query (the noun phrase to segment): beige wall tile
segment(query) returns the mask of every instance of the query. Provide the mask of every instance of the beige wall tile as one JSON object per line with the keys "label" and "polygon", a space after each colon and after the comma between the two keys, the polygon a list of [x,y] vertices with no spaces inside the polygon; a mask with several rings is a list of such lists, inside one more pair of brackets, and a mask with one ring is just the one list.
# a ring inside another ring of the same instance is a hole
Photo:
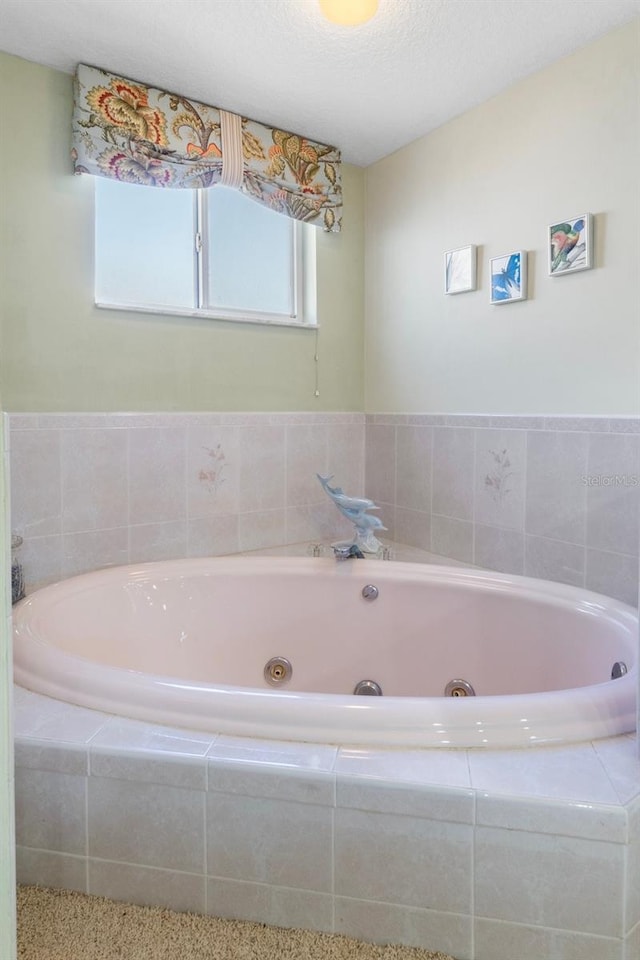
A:
{"label": "beige wall tile", "polygon": [[[263,882],[300,889],[330,892],[332,888],[331,808],[311,804],[209,793],[207,797],[207,871],[209,875],[233,879]],[[283,856],[285,850],[296,855]]]}
{"label": "beige wall tile", "polygon": [[285,509],[285,427],[265,424],[239,428],[238,434],[238,509],[240,513]]}
{"label": "beige wall tile", "polygon": [[474,431],[469,428],[437,427],[434,430],[433,453],[433,478],[432,509],[435,514],[458,519],[469,520],[473,518],[474,462]]}
{"label": "beige wall tile", "polygon": [[472,826],[445,823],[410,817],[337,808],[335,823],[335,893],[360,899],[378,901],[456,913],[469,914],[471,909]]}
{"label": "beige wall tile", "polygon": [[587,473],[587,455],[589,439],[587,433],[573,433],[542,431],[529,431],[527,435],[527,473],[525,530],[527,534],[541,536],[576,544],[585,544],[586,522],[587,489],[582,479]]}
{"label": "beige wall tile", "polygon": [[49,535],[61,532],[61,513],[62,509],[61,494],[60,435],[58,430],[13,431],[10,438],[10,454],[12,530],[24,537]]}
{"label": "beige wall tile", "polygon": [[326,424],[309,425],[291,425],[286,427],[286,503],[288,507],[306,506],[323,500],[326,496],[315,474],[327,475],[328,453],[327,447],[328,429]]}
{"label": "beige wall tile", "polygon": [[138,524],[182,519],[186,517],[186,429],[178,427],[132,429],[128,431],[129,453],[129,487],[130,523]]}
{"label": "beige wall tile", "polygon": [[89,861],[89,892],[93,895],[145,906],[157,906],[181,912],[205,913],[205,879],[203,875],[193,875],[188,873],[93,859]]}
{"label": "beige wall tile", "polygon": [[60,431],[62,484],[62,531],[68,533],[126,526],[129,518],[128,503],[128,455],[126,430],[73,429]]}
{"label": "beige wall tile", "polygon": [[620,844],[481,827],[476,828],[475,866],[475,912],[482,917],[614,937],[623,936],[623,880],[624,846]]}
{"label": "beige wall tile", "polygon": [[88,849],[89,857],[196,873],[204,872],[204,795],[202,791],[183,789],[171,786],[142,783],[90,776],[88,798]]}
{"label": "beige wall tile", "polygon": [[433,428],[426,426],[414,426],[408,425],[396,427],[396,497],[398,506],[424,512],[431,511],[431,487]]}
{"label": "beige wall tile", "polygon": [[208,877],[207,882],[207,912],[215,916],[252,921],[286,928],[290,927],[325,932],[333,932],[333,899],[329,894],[259,883]]}

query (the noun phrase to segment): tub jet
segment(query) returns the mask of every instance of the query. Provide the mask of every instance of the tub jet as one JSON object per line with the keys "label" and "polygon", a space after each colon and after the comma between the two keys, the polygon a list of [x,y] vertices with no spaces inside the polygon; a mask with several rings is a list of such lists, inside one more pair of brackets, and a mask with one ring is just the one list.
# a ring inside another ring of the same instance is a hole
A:
{"label": "tub jet", "polygon": [[377,682],[370,680],[363,680],[357,683],[353,691],[354,695],[375,696],[382,696],[383,694],[381,686]]}
{"label": "tub jet", "polygon": [[461,679],[453,679],[445,687],[444,695],[448,697],[459,697],[476,696],[475,691],[472,685],[468,681]]}

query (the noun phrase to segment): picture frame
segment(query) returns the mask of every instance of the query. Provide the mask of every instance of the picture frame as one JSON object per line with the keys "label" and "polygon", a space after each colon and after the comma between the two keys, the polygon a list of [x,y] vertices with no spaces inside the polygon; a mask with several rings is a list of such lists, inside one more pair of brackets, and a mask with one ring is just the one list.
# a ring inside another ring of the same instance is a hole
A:
{"label": "picture frame", "polygon": [[557,221],[549,226],[547,231],[548,273],[551,277],[562,276],[593,268],[593,231],[592,216],[589,212],[579,216]]}
{"label": "picture frame", "polygon": [[490,259],[490,304],[503,304],[527,300],[527,251],[518,250]]}
{"label": "picture frame", "polygon": [[445,262],[444,289],[445,294],[450,295],[472,291],[476,289],[477,277],[477,249],[475,245],[467,245],[444,253]]}

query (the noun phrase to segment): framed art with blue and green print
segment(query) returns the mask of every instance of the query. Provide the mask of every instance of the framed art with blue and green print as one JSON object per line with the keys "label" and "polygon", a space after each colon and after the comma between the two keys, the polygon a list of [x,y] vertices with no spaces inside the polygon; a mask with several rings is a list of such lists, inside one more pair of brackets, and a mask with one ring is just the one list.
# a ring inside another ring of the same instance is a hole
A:
{"label": "framed art with blue and green print", "polygon": [[510,303],[527,299],[527,252],[520,250],[490,259],[490,303],[495,304]]}
{"label": "framed art with blue and green print", "polygon": [[593,262],[592,215],[587,213],[576,217],[569,218],[557,222],[549,226],[547,242],[549,255],[549,276],[561,276],[592,268]]}

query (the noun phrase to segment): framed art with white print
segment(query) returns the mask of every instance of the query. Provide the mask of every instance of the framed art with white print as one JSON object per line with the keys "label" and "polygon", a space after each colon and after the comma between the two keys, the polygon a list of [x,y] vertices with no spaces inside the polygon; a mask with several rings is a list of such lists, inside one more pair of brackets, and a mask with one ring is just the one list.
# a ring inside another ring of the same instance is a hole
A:
{"label": "framed art with white print", "polygon": [[475,245],[468,245],[445,253],[445,294],[454,294],[472,291],[476,289],[476,264],[477,254]]}

